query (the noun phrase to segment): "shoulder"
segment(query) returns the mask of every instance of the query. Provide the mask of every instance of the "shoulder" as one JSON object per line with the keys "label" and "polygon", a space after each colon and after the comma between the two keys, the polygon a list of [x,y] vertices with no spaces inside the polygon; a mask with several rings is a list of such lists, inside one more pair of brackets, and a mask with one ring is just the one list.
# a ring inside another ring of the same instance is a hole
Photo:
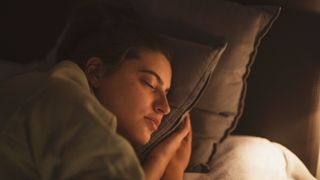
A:
{"label": "shoulder", "polygon": [[62,61],[51,69],[47,74],[47,76],[38,91],[30,99],[27,106],[34,108],[31,110],[40,109],[44,112],[49,112],[56,116],[60,116],[55,119],[65,119],[66,116],[73,114],[73,115],[78,114],[88,118],[81,118],[81,120],[86,121],[88,119],[95,120],[94,122],[106,127],[114,129],[116,125],[116,119],[114,115],[99,102],[91,91],[85,75],[83,71],[74,63],[70,61]]}

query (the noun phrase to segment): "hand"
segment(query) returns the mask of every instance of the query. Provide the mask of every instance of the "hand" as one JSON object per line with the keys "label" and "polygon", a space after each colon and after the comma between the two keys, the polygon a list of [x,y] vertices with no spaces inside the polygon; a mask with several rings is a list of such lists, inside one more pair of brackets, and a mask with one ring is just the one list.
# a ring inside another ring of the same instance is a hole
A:
{"label": "hand", "polygon": [[191,154],[192,136],[192,132],[189,113],[188,113],[185,119],[186,127],[187,128],[189,129],[189,133],[184,138],[181,142],[180,146],[170,161],[165,171],[164,175],[162,179],[167,179],[165,180],[171,179],[175,179],[175,180],[179,179],[183,179],[183,174],[189,162]]}
{"label": "hand", "polygon": [[[174,132],[167,138],[153,149],[143,164],[143,168],[145,172],[146,180],[155,179],[160,179],[163,175],[170,161],[172,161],[172,165],[176,165],[176,163],[183,163],[178,166],[184,170],[189,160],[190,152],[186,150],[190,143],[190,150],[191,148],[191,137],[190,118],[188,114],[186,119],[180,126],[178,130]],[[182,152],[185,155],[178,155],[176,154]],[[182,144],[183,148],[180,148]],[[176,152],[179,150],[180,152]]]}

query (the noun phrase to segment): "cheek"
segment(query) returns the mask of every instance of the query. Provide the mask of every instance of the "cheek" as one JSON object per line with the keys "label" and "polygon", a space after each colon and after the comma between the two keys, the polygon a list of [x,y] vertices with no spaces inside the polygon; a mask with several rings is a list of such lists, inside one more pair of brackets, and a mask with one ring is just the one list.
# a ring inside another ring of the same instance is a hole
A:
{"label": "cheek", "polygon": [[149,108],[152,102],[152,97],[150,91],[141,85],[140,82],[135,82],[131,84],[129,85],[131,86],[125,87],[123,88],[122,93],[122,97],[125,107],[127,104],[128,108],[129,109],[130,109],[138,111],[149,111]]}
{"label": "cheek", "polygon": [[108,84],[105,86],[101,86],[97,95],[101,103],[108,109],[120,118],[125,118],[137,116],[141,115],[142,113],[146,113],[150,112],[150,108],[152,107],[152,92],[147,89],[140,84],[140,82],[127,80],[126,83],[122,81],[123,82],[112,84],[113,85]]}

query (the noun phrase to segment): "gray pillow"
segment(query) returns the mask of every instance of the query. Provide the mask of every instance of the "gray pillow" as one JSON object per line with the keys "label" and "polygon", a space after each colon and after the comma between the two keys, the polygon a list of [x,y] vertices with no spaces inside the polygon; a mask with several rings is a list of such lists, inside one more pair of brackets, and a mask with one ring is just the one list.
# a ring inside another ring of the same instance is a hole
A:
{"label": "gray pillow", "polygon": [[213,71],[215,68],[222,54],[226,47],[225,41],[220,38],[216,38],[216,40],[211,42],[211,46],[209,46],[164,35],[162,37],[170,50],[172,59],[172,65],[173,73],[171,89],[168,95],[168,100],[171,107],[171,111],[169,115],[165,116],[158,130],[152,136],[151,140],[147,145],[135,147],[135,149],[141,161],[143,161],[151,149],[171,133],[180,123],[185,112],[191,110],[191,109],[199,99],[203,92]]}
{"label": "gray pillow", "polygon": [[257,52],[257,48],[262,38],[268,31],[272,24],[278,16],[280,8],[276,7],[262,6],[247,6],[228,1],[220,0],[134,0],[132,2],[147,22],[159,30],[160,32],[169,34],[176,37],[181,37],[189,40],[206,44],[214,37],[221,36],[228,42],[228,46],[225,52],[224,52],[202,97],[191,112],[191,117],[193,132],[193,138],[192,153],[188,171],[205,171],[209,169],[215,150],[217,144],[222,141],[236,127],[237,121],[241,115],[243,108],[246,89],[246,80],[249,74],[250,69]]}

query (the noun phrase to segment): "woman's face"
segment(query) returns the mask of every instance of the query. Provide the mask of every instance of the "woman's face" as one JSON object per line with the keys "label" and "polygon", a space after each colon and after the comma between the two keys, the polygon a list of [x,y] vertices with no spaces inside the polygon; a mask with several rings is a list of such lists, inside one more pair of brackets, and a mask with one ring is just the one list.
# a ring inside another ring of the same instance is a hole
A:
{"label": "woman's face", "polygon": [[117,116],[117,131],[133,144],[138,144],[142,145],[147,143],[150,139],[151,135],[159,126],[164,115],[168,114],[170,110],[166,95],[170,87],[172,73],[170,64],[166,57],[161,53],[153,51],[142,51],[137,59],[126,59],[115,72],[109,74],[100,70],[99,75],[95,84],[90,83],[94,90],[96,96],[101,103],[105,107]]}

